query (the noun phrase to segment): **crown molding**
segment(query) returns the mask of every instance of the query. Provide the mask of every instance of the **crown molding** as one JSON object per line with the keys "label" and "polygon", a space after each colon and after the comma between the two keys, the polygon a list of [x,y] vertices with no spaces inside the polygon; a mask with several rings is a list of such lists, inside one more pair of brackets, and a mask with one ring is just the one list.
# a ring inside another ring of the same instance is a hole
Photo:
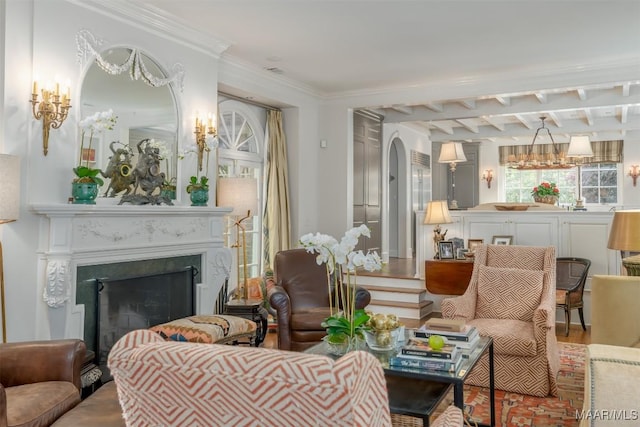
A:
{"label": "crown molding", "polygon": [[230,46],[229,42],[211,36],[195,29],[187,23],[183,22],[153,6],[143,6],[122,0],[65,0],[75,5],[113,18],[121,22],[135,25],[142,29],[161,37],[171,40],[190,48],[218,59],[226,49]]}

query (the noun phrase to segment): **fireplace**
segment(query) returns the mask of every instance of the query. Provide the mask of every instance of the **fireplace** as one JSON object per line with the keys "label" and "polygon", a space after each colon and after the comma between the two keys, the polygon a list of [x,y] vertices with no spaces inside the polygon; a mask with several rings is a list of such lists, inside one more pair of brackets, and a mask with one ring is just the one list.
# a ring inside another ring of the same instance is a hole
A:
{"label": "fireplace", "polygon": [[[216,308],[216,301],[231,269],[231,251],[223,246],[224,216],[230,212],[229,208],[177,206],[159,206],[101,205],[96,205],[53,204],[45,205],[31,205],[31,209],[41,215],[39,262],[38,267],[43,273],[38,280],[46,306],[42,318],[46,320],[46,329],[38,330],[37,335],[43,339],[78,338],[86,340],[88,349],[98,349],[96,327],[97,300],[95,296],[97,279],[120,279],[179,271],[192,265],[200,272],[192,279],[193,314],[212,314]],[[106,271],[112,267],[117,273]]]}

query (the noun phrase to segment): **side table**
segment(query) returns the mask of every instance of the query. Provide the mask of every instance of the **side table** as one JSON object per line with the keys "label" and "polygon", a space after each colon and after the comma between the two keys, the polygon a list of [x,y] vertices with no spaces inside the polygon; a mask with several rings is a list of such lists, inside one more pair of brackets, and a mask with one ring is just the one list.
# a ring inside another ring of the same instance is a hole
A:
{"label": "side table", "polygon": [[264,308],[262,299],[235,299],[227,302],[225,305],[223,314],[241,317],[254,321],[257,325],[256,338],[256,347],[260,345],[264,340],[268,329],[268,311]]}

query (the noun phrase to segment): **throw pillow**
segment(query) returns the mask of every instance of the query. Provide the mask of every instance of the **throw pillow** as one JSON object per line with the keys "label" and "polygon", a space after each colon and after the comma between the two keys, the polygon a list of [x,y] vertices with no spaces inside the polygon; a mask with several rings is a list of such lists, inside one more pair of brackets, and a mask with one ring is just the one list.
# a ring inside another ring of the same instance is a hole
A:
{"label": "throw pillow", "polygon": [[540,270],[531,270],[491,267],[480,265],[479,272],[477,293],[476,318],[509,319],[531,322],[533,318],[534,310],[539,306],[542,292],[544,272]]}

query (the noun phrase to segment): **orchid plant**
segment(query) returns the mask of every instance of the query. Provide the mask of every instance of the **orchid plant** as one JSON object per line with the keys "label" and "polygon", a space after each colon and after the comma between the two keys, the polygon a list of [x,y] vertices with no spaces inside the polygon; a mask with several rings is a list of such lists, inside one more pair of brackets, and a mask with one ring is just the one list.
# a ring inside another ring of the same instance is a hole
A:
{"label": "orchid plant", "polygon": [[[85,118],[78,123],[82,131],[80,152],[78,166],[73,170],[77,177],[75,182],[94,182],[99,185],[103,185],[104,181],[98,176],[101,170],[89,167],[90,155],[94,136],[102,133],[106,130],[112,130],[117,122],[117,117],[111,109],[101,112],[97,112]],[[86,153],[85,150],[85,135],[89,133],[89,141]],[[86,161],[85,165],[82,161]]]}
{"label": "orchid plant", "polygon": [[318,265],[325,264],[326,268],[328,292],[334,297],[329,301],[330,315],[321,325],[326,328],[330,342],[338,343],[357,336],[362,337],[363,331],[367,329],[367,323],[371,317],[362,309],[355,310],[357,268],[363,268],[368,271],[375,271],[381,269],[382,263],[377,252],[369,252],[365,255],[362,250],[355,251],[360,236],[370,237],[370,230],[365,224],[347,231],[340,242],[328,235],[318,233],[314,234],[310,233],[301,237],[300,243],[307,252],[319,254],[316,259]]}

